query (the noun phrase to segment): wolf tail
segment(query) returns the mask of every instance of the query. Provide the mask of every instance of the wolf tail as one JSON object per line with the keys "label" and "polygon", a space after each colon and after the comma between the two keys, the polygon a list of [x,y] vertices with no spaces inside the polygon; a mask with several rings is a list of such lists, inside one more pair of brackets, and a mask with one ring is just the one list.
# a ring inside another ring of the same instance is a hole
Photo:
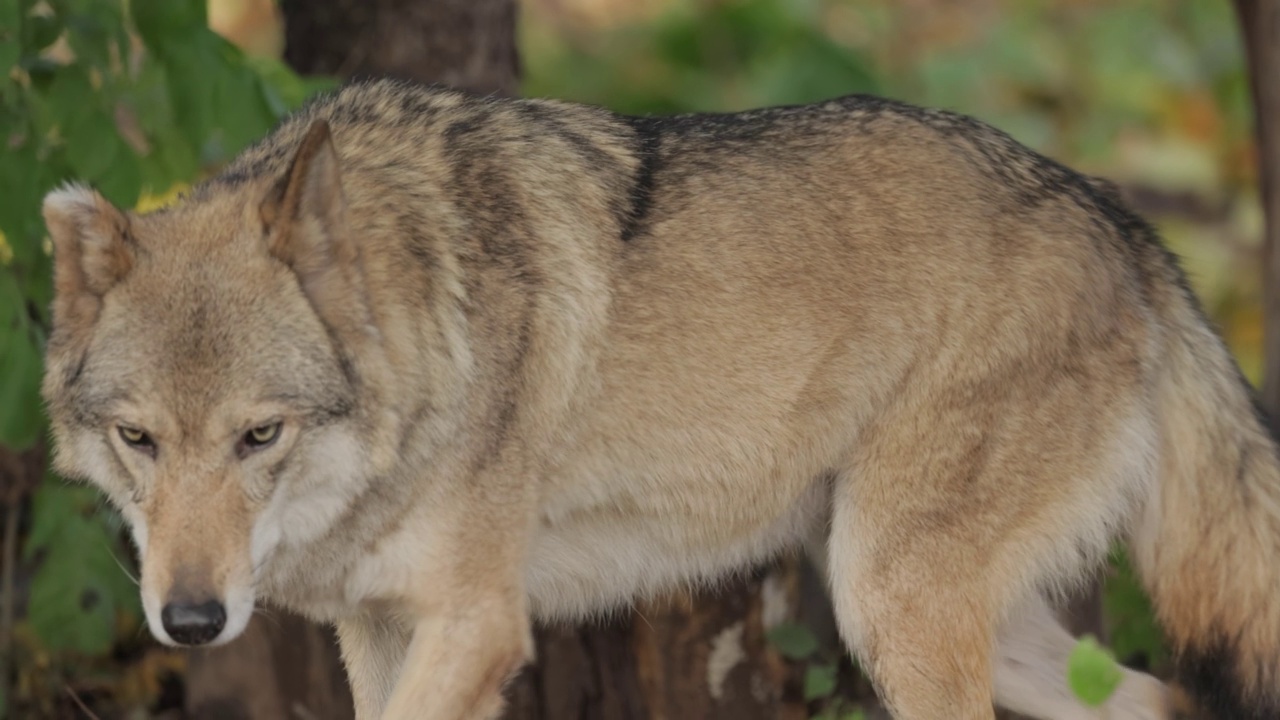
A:
{"label": "wolf tail", "polygon": [[1268,422],[1226,348],[1202,316],[1179,271],[1170,263],[1160,263],[1170,274],[1166,288],[1178,288],[1157,299],[1165,330],[1155,388],[1160,438],[1159,477],[1130,541],[1134,558],[1177,661],[1180,682],[1213,717],[1237,719],[1280,718],[1280,456]]}

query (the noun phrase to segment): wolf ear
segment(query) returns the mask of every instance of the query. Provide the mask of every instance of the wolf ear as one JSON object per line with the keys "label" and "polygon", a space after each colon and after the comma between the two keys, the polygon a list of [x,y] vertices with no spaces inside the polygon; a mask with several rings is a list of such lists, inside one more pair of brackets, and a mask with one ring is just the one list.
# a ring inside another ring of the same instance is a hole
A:
{"label": "wolf ear", "polygon": [[306,295],[323,320],[341,334],[358,331],[368,319],[358,248],[346,226],[346,202],[342,187],[339,158],[333,145],[328,123],[321,118],[311,124],[300,143],[288,170],[268,191],[258,210],[270,254],[294,270]]}
{"label": "wolf ear", "polygon": [[268,192],[260,207],[260,215],[270,251],[276,258],[302,272],[314,270],[313,265],[329,260],[335,244],[340,243],[344,234],[341,226],[344,218],[345,200],[341,185],[339,161],[331,139],[328,123],[322,119],[313,122],[302,139],[287,171]]}
{"label": "wolf ear", "polygon": [[52,307],[55,328],[74,333],[88,328],[96,319],[103,295],[124,278],[133,266],[135,256],[127,217],[96,191],[81,185],[68,185],[50,192],[44,198],[42,212],[53,245],[55,294]]}

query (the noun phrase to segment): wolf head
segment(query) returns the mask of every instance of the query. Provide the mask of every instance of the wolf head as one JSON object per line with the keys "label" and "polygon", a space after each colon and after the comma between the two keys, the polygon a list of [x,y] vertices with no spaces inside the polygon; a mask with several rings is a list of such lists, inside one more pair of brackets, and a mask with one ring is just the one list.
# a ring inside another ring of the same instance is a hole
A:
{"label": "wolf head", "polygon": [[48,345],[43,392],[53,422],[56,468],[67,476],[88,479],[101,487],[130,523],[142,560],[141,592],[148,623],[160,642],[189,645],[222,643],[240,634],[253,612],[255,577],[282,544],[302,543],[323,533],[376,469],[376,457],[389,441],[366,400],[379,375],[379,344],[361,274],[358,249],[348,230],[338,159],[324,121],[316,121],[305,134],[286,172],[206,192],[172,209],[142,217],[120,211],[92,190],[74,185],[49,193],[42,208],[55,251],[54,329]]}

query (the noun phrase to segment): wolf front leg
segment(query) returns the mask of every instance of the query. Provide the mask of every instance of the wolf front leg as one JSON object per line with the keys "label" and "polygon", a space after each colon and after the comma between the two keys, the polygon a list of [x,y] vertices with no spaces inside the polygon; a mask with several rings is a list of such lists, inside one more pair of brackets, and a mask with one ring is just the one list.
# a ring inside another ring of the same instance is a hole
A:
{"label": "wolf front leg", "polygon": [[407,559],[410,567],[387,597],[393,614],[411,635],[381,720],[482,720],[496,716],[501,709],[503,684],[532,656],[532,636],[523,579],[531,516],[525,485],[503,484],[482,478],[432,498],[421,521],[405,521],[406,533],[398,543],[389,543],[389,554]]}
{"label": "wolf front leg", "polygon": [[377,720],[391,695],[410,640],[409,632],[398,622],[389,616],[364,613],[340,619],[336,624],[338,639],[352,692],[357,720]]}
{"label": "wolf front leg", "polygon": [[381,720],[487,720],[498,715],[503,706],[502,687],[532,655],[532,642],[528,619],[521,604],[494,597],[463,606],[452,605],[417,621],[393,692]]}

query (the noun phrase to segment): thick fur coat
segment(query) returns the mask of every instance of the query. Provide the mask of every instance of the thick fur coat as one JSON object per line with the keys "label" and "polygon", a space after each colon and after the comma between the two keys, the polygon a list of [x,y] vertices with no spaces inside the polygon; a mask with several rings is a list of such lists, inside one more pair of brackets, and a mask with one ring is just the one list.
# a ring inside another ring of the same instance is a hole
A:
{"label": "thick fur coat", "polygon": [[[337,626],[361,720],[486,718],[500,710],[502,684],[530,655],[531,622],[591,616],[676,585],[707,582],[806,542],[820,549],[842,635],[897,718],[991,719],[995,703],[1051,718],[1092,718],[1065,690],[1065,635],[1047,606],[1101,565],[1115,540],[1128,542],[1191,689],[1223,719],[1280,716],[1280,467],[1275,446],[1227,350],[1206,323],[1175,262],[1108,183],[1073,173],[974,119],[864,96],[727,115],[633,118],[566,102],[482,98],[383,81],[347,87],[306,107],[171,209],[140,216],[115,209],[86,187],[70,186],[48,196],[44,211],[55,249],[56,295],[45,385],[61,472],[98,483],[135,529],[149,626],[164,642],[224,643],[244,629],[256,601],[275,602]],[[1165,688],[1131,672],[1112,706],[1112,718],[1166,717]]]}

